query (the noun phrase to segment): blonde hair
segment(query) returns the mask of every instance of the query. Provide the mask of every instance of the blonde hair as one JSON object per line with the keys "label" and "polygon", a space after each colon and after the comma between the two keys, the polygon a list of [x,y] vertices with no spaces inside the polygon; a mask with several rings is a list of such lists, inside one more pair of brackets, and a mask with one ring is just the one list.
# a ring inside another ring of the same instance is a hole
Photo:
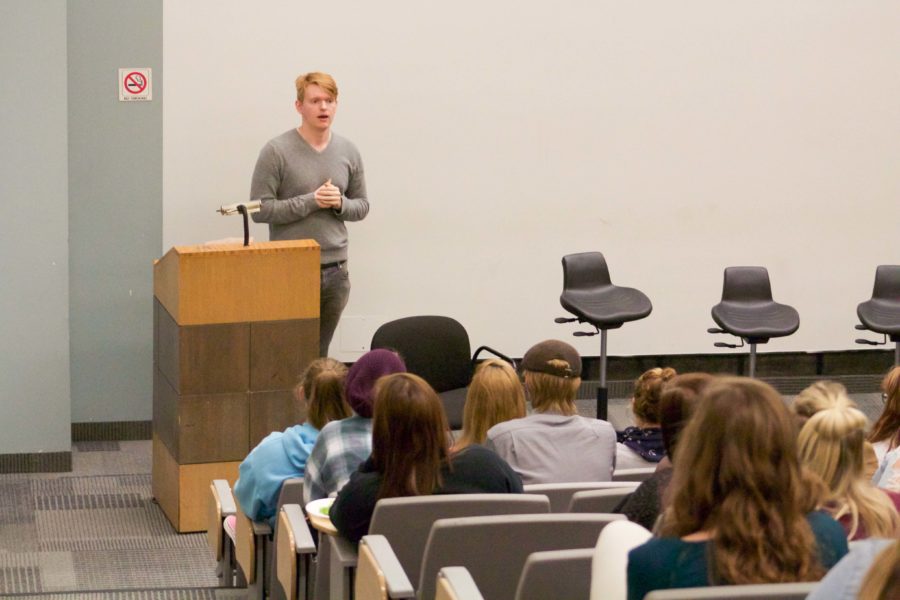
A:
{"label": "blonde hair", "polygon": [[[574,401],[581,383],[580,377],[561,377],[541,372],[525,370],[525,387],[534,410],[538,412],[548,412],[552,411],[559,412],[565,415],[576,415],[577,411]],[[547,362],[551,367],[562,369],[568,367],[568,362],[561,360],[555,359]]]}
{"label": "blonde hair", "polygon": [[633,400],[633,411],[636,417],[648,424],[660,424],[660,400],[664,384],[677,375],[676,371],[670,367],[662,368],[657,367],[644,372],[635,382]]}
{"label": "blonde hair", "polygon": [[325,357],[316,359],[311,363],[300,377],[297,386],[302,390],[307,406],[309,422],[317,429],[321,430],[324,425],[333,420],[338,420],[351,416],[352,412],[345,398],[345,382],[348,370],[344,364],[332,358]]}
{"label": "blonde hair", "polygon": [[819,495],[813,485],[802,476],[796,449],[796,430],[781,397],[771,386],[755,379],[721,376],[705,387],[690,419],[679,440],[670,490],[671,505],[663,524],[663,535],[680,537],[702,531],[711,533],[710,582],[735,584],[818,580],[825,573],[815,554],[816,541],[805,515],[815,507]]}
{"label": "blonde hair", "polygon": [[849,406],[856,407],[855,403],[848,397],[846,388],[842,384],[831,381],[817,381],[800,392],[795,398],[791,406],[792,412],[804,420],[811,417],[818,412],[826,409]]}
{"label": "blonde hair", "polygon": [[873,427],[868,439],[872,443],[890,439],[890,448],[896,447],[900,433],[900,365],[891,369],[883,379],[881,386],[885,396],[885,405],[881,415]]}
{"label": "blonde hair", "polygon": [[302,103],[304,99],[306,90],[309,85],[317,85],[332,96],[335,101],[338,97],[338,90],[336,82],[331,75],[320,72],[310,72],[297,77],[295,81],[296,93],[297,101]]}
{"label": "blonde hair", "polygon": [[855,539],[860,526],[864,524],[866,536],[874,537],[891,537],[900,534],[900,518],[890,498],[865,478],[863,452],[867,419],[858,409],[840,403],[833,408],[822,410],[811,416],[801,430],[799,438],[799,449],[801,461],[821,478],[829,488],[828,508],[836,520],[848,515],[851,520],[847,539]]}
{"label": "blonde hair", "polygon": [[857,597],[866,600],[889,600],[896,598],[896,594],[900,587],[900,541],[897,541],[880,552],[865,575]]}
{"label": "blonde hair", "polygon": [[463,433],[454,446],[454,452],[473,444],[480,444],[485,441],[488,429],[498,423],[517,418],[524,417],[526,413],[524,391],[515,371],[507,362],[490,358],[479,365],[468,388],[463,415]]}

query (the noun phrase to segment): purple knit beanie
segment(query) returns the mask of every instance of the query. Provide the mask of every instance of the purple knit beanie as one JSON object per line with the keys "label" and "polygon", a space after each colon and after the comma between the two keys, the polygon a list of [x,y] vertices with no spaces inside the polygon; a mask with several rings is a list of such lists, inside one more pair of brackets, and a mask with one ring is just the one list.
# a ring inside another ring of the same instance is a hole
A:
{"label": "purple knit beanie", "polygon": [[348,402],[353,410],[361,417],[372,418],[374,398],[374,385],[381,376],[407,371],[404,362],[396,353],[385,349],[376,349],[365,354],[350,367],[346,380],[346,393]]}

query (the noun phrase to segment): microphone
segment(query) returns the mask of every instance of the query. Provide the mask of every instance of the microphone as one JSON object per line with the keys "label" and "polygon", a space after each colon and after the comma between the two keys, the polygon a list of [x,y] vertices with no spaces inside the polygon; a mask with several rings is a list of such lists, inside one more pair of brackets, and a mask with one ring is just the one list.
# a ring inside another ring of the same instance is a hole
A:
{"label": "microphone", "polygon": [[239,206],[245,206],[247,213],[254,213],[259,211],[261,207],[261,200],[255,200],[248,202],[243,202],[222,206],[215,212],[218,212],[224,216],[236,214],[239,212]]}

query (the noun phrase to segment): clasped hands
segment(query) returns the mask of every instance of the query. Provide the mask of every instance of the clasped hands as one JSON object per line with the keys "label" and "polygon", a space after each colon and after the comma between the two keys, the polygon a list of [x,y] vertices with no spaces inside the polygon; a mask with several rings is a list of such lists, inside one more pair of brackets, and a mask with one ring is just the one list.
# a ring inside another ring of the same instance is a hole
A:
{"label": "clasped hands", "polygon": [[318,206],[323,209],[329,209],[340,210],[342,206],[342,198],[341,191],[331,183],[330,178],[315,191],[315,199]]}

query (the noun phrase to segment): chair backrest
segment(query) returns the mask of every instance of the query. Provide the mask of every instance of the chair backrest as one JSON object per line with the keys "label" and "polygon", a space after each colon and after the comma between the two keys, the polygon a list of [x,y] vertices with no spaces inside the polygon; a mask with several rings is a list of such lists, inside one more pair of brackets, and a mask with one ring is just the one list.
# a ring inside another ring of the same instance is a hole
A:
{"label": "chair backrest", "polygon": [[532,553],[527,559],[523,568],[516,591],[515,600],[546,600],[551,598],[580,599],[587,599],[590,593],[591,579],[591,568],[594,552],[592,548],[580,549],[545,551]]}
{"label": "chair backrest", "polygon": [[651,477],[656,472],[656,467],[641,467],[639,468],[614,470],[612,477],[613,482],[642,482]]}
{"label": "chair backrest", "polygon": [[395,350],[402,356],[408,371],[422,377],[439,393],[468,386],[473,373],[470,342],[466,330],[457,320],[444,316],[413,316],[392,321],[384,324],[376,330],[371,343],[371,349],[383,348]]}
{"label": "chair backrest", "polygon": [[634,548],[644,543],[652,537],[651,532],[639,525],[630,521],[624,520],[611,523],[603,529],[594,550],[591,571],[590,600],[627,600],[627,571],[628,553]]}
{"label": "chair backrest", "polygon": [[734,599],[749,600],[803,600],[815,589],[817,582],[762,584],[726,586],[718,586],[661,590],[653,591],[645,596],[645,600],[730,600]]}
{"label": "chair backrest", "polygon": [[637,486],[636,482],[634,487],[611,488],[603,490],[589,490],[577,492],[572,496],[568,511],[574,513],[612,513],[626,497],[633,493]]}
{"label": "chair backrest", "polygon": [[879,265],[876,270],[876,274],[872,298],[889,300],[900,301],[900,265]]}
{"label": "chair backrest", "polygon": [[376,505],[370,524],[369,534],[383,535],[387,538],[403,569],[412,582],[418,582],[425,547],[431,527],[439,519],[488,515],[500,515],[550,513],[550,502],[545,496],[525,494],[453,494],[381,499]]}
{"label": "chair backrest", "polygon": [[419,597],[425,600],[434,598],[437,573],[444,566],[463,566],[468,569],[484,597],[493,600],[513,600],[517,583],[526,560],[533,552],[593,547],[604,526],[613,521],[624,519],[623,515],[554,514],[488,516],[441,519],[434,523],[426,545],[419,581]]}
{"label": "chair backrest", "polygon": [[635,482],[625,481],[605,482],[581,482],[528,484],[524,486],[524,493],[529,494],[537,494],[546,496],[550,502],[550,511],[555,513],[568,512],[572,498],[577,492],[593,490],[623,489],[630,493],[634,491],[639,484]]}
{"label": "chair backrest", "polygon": [[562,258],[563,272],[563,296],[567,292],[594,289],[611,285],[610,277],[607,264],[604,255],[599,252],[586,252],[567,255]]}
{"label": "chair backrest", "polygon": [[722,297],[722,302],[739,302],[772,301],[772,295],[769,275],[766,267],[740,266],[738,267],[727,267],[724,272],[724,277]]}

